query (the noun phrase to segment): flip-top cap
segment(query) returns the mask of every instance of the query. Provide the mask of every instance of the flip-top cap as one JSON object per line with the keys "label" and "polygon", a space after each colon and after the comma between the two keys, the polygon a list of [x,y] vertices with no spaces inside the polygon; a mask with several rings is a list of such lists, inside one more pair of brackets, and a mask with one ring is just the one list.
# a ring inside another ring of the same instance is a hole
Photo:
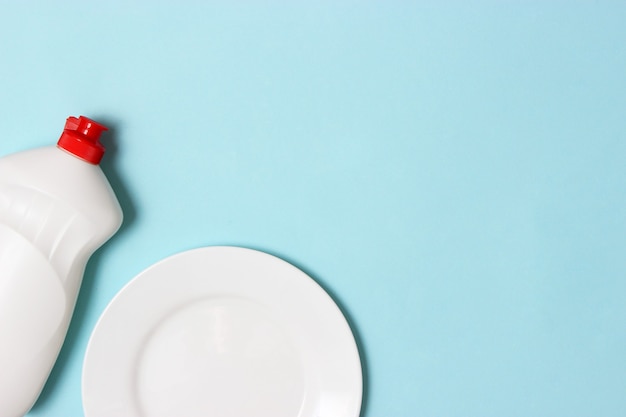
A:
{"label": "flip-top cap", "polygon": [[108,130],[105,126],[83,116],[75,117],[72,116],[67,119],[64,130],[58,142],[58,146],[81,159],[92,164],[99,164],[104,154],[105,150],[99,140],[102,132]]}

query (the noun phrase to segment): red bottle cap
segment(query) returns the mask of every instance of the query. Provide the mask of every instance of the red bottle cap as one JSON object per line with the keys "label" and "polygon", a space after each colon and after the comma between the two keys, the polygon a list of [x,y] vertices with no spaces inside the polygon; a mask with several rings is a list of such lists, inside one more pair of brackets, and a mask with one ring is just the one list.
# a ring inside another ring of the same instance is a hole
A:
{"label": "red bottle cap", "polygon": [[108,130],[106,127],[84,116],[76,117],[71,116],[67,119],[64,130],[59,140],[57,146],[90,163],[98,165],[104,155],[105,149],[99,141],[102,132]]}

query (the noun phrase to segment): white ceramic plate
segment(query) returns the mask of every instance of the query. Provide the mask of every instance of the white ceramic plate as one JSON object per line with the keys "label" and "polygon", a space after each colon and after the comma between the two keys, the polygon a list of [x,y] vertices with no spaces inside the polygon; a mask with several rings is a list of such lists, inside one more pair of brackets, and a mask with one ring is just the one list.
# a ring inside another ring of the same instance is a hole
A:
{"label": "white ceramic plate", "polygon": [[342,313],[322,288],[304,273],[286,262],[261,252],[235,247],[208,247],[181,253],[159,262],[138,275],[111,302],[99,320],[89,342],[84,363],[82,389],[85,417],[262,417],[357,417],[360,412],[362,392],[361,364],[353,335]]}

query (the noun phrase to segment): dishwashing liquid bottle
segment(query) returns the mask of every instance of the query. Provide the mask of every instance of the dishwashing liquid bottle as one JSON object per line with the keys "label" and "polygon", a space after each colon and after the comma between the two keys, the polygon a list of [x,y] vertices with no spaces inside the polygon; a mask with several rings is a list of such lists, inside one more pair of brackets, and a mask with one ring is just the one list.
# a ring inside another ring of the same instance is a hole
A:
{"label": "dishwashing liquid bottle", "polygon": [[98,138],[107,128],[85,117],[69,117],[57,145],[22,152],[0,158],[0,417],[16,417],[25,415],[37,399],[54,364],[64,340],[88,258],[118,230],[122,221],[122,211],[110,185],[98,164],[105,151]]}

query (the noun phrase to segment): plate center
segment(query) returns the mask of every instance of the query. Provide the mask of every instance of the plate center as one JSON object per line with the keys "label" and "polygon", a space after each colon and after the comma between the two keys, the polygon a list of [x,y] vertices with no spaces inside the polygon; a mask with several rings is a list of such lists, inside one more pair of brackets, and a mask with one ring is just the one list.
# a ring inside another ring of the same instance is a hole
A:
{"label": "plate center", "polygon": [[147,338],[139,357],[135,382],[138,406],[144,416],[158,417],[185,416],[221,417],[250,416],[294,417],[299,415],[305,395],[304,373],[298,351],[290,337],[289,329],[283,328],[267,308],[250,300],[234,297],[220,297],[200,300],[187,304],[164,319]]}

